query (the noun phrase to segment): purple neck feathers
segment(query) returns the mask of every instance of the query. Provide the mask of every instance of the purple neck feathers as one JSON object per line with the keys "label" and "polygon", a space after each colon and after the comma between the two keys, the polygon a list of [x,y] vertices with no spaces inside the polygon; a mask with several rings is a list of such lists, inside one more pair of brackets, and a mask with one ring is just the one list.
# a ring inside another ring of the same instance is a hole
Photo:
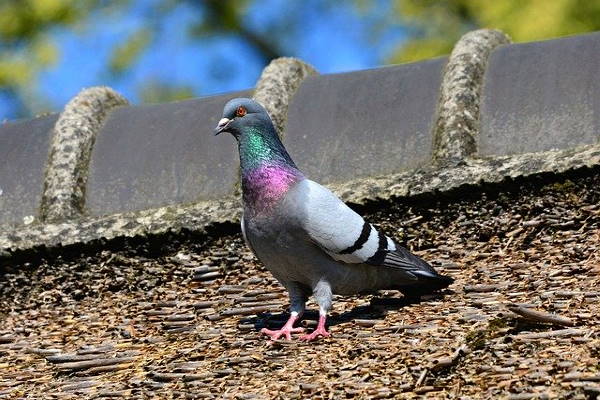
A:
{"label": "purple neck feathers", "polygon": [[272,209],[275,204],[284,196],[292,185],[302,179],[302,175],[299,170],[292,166],[277,162],[267,162],[260,163],[260,164],[242,174],[242,183],[244,202],[246,206],[246,210],[253,214],[261,214]]}

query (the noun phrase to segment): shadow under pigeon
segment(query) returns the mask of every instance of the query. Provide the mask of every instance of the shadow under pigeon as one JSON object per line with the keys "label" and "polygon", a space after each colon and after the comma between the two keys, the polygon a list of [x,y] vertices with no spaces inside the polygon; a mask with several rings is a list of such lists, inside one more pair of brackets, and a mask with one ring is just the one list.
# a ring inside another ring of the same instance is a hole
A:
{"label": "shadow under pigeon", "polygon": [[[450,292],[446,291],[445,292],[421,297],[385,297],[379,296],[373,297],[368,305],[355,306],[352,310],[344,312],[340,314],[333,312],[327,317],[327,326],[333,326],[358,320],[383,320],[389,311],[397,311],[407,306],[435,299],[441,299]],[[259,331],[263,328],[274,329],[279,329],[291,317],[289,312],[276,313],[278,314],[262,313],[255,317],[247,318],[239,322],[246,324],[254,324],[255,330]],[[319,313],[315,310],[306,310],[299,325],[310,328],[315,327],[319,318]]]}

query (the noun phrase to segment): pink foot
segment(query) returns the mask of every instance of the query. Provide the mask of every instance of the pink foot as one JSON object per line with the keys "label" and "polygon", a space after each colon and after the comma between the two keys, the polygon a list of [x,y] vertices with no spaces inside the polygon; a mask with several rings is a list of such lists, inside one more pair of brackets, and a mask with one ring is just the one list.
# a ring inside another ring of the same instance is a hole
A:
{"label": "pink foot", "polygon": [[292,314],[286,323],[281,329],[277,330],[270,330],[265,328],[261,329],[261,333],[270,336],[271,340],[275,341],[279,339],[281,336],[285,336],[286,340],[291,340],[291,333],[297,333],[304,332],[304,328],[298,327],[294,329],[293,325],[298,318],[298,316],[296,313],[292,313]]}
{"label": "pink foot", "polygon": [[262,333],[271,337],[271,340],[275,341],[279,339],[281,336],[285,336],[286,340],[291,340],[291,334],[293,333],[297,333],[304,332],[304,328],[299,327],[295,328],[286,328],[285,326],[281,328],[283,329],[277,330],[270,330],[265,328],[261,329],[261,333]]}
{"label": "pink foot", "polygon": [[330,333],[325,329],[325,324],[326,316],[324,315],[320,315],[319,320],[317,327],[312,333],[305,335],[301,336],[300,339],[308,342],[317,339],[319,336],[324,337],[329,337]]}
{"label": "pink foot", "polygon": [[319,329],[317,328],[316,330],[309,334],[301,336],[299,340],[308,341],[306,342],[312,341],[316,339],[320,336],[325,337],[329,337],[331,333],[327,332],[323,327],[323,329]]}

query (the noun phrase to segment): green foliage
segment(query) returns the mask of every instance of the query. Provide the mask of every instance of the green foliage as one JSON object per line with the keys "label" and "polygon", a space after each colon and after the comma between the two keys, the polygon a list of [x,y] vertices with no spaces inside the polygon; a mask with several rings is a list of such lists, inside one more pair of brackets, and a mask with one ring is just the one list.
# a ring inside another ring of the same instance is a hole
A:
{"label": "green foliage", "polygon": [[[600,30],[600,2],[585,0],[504,0],[500,1],[478,0],[391,0],[394,5],[394,12],[370,23],[373,36],[400,20],[407,30],[409,39],[399,44],[387,61],[394,63],[426,59],[449,53],[457,39],[467,31],[483,27],[501,29],[518,42],[543,39]],[[61,57],[58,46],[53,40],[52,32],[61,29],[83,31],[98,13],[119,18],[131,9],[133,0],[0,0],[0,92],[10,97],[22,115],[38,113],[50,108],[37,89],[37,77],[40,72],[53,66]],[[286,13],[256,29],[251,29],[245,20],[247,12],[255,0],[157,0],[148,3],[148,23],[115,46],[105,70],[113,78],[125,74],[137,63],[159,33],[162,20],[179,5],[186,3],[196,9],[195,18],[187,27],[190,41],[218,35],[235,35],[252,47],[265,63],[283,54],[284,43],[291,42],[304,32],[295,12]],[[139,88],[141,100],[152,102],[176,100],[194,95],[189,87],[178,87],[166,82],[151,81]],[[353,0],[359,16],[378,6],[377,0]],[[323,9],[335,3],[331,0],[323,0],[310,5]],[[298,7],[302,2],[293,2]]]}
{"label": "green foliage", "polygon": [[109,62],[109,68],[110,72],[116,75],[124,72],[132,66],[150,43],[152,39],[152,32],[148,29],[143,28],[135,32],[123,43],[115,48]]}
{"label": "green foliage", "polygon": [[89,10],[97,6],[100,0],[3,0],[0,4],[0,89],[12,95],[15,99],[15,103],[23,108],[22,112],[45,105],[44,99],[37,99],[36,90],[37,84],[36,77],[40,71],[51,66],[56,63],[60,56],[57,46],[52,40],[49,34],[49,30],[56,27],[72,27],[76,25],[89,14]]}
{"label": "green foliage", "polygon": [[36,36],[48,26],[58,24],[67,25],[76,21],[82,10],[80,7],[84,2],[79,2],[75,0],[5,0],[0,7],[0,36],[3,41],[12,42],[17,42],[23,39],[31,38]]}
{"label": "green foliage", "polygon": [[[52,31],[58,28],[84,31],[91,19],[99,14],[120,18],[125,13],[130,11],[131,0],[13,0],[0,0],[0,91],[11,98],[14,106],[20,107],[20,116],[48,111],[48,105],[37,90],[37,76],[42,70],[52,67],[60,58],[58,47],[52,37]],[[150,16],[146,25],[126,38],[114,48],[106,66],[107,76],[114,78],[123,75],[133,67],[155,38],[161,27],[161,21],[181,3],[186,2],[197,10],[196,19],[187,27],[191,40],[199,40],[203,37],[217,35],[236,35],[253,47],[266,62],[281,55],[276,38],[282,36],[270,33],[258,33],[248,28],[244,20],[251,0],[159,0],[149,3],[145,11]],[[195,95],[190,87],[174,86],[166,82],[151,81],[139,89],[141,100],[152,102],[178,100]]]}
{"label": "green foliage", "polygon": [[194,93],[192,88],[187,86],[177,86],[164,82],[152,80],[148,82],[142,87],[140,89],[140,98],[143,103],[160,103],[187,99],[193,97]]}
{"label": "green foliage", "polygon": [[473,29],[482,28],[493,28],[502,30],[516,42],[539,40],[600,30],[600,2],[585,0],[505,0],[499,1],[477,0],[395,0],[395,11],[409,29],[410,37],[405,43],[400,44],[389,60],[394,63],[412,61],[448,54],[461,35]]}

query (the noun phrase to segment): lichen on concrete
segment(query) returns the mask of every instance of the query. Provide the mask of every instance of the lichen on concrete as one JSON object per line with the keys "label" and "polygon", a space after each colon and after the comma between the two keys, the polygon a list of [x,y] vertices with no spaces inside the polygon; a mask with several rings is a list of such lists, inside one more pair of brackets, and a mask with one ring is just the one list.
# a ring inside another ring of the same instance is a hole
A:
{"label": "lichen on concrete", "polygon": [[22,226],[15,229],[0,231],[0,255],[5,257],[15,251],[34,249],[42,246],[49,248],[87,243],[100,239],[113,239],[119,237],[141,237],[186,229],[202,233],[210,225],[235,221],[239,221],[241,210],[238,199],[232,198],[227,198],[222,200],[200,202],[192,204],[182,204],[141,211],[111,215],[94,218],[83,218],[70,221]]}
{"label": "lichen on concrete", "polygon": [[44,186],[40,208],[40,219],[47,222],[64,220],[79,217],[83,210],[88,173],[89,162],[95,138],[110,110],[117,106],[128,105],[127,100],[113,90],[107,87],[92,87],[82,91],[67,104],[55,125],[50,150],[49,158],[45,173]]}
{"label": "lichen on concrete", "polygon": [[439,165],[459,162],[464,158],[475,154],[477,143],[476,136],[479,131],[481,90],[484,75],[490,53],[498,46],[510,43],[510,39],[503,33],[496,30],[482,29],[466,33],[456,44],[445,67],[433,136],[434,145],[433,154],[433,162]]}
{"label": "lichen on concrete", "polygon": [[271,117],[278,132],[282,137],[286,124],[288,107],[291,99],[299,87],[303,80],[309,76],[318,74],[314,67],[298,59],[294,58],[283,57],[274,60],[264,69],[257,83],[253,97],[266,108]]}

